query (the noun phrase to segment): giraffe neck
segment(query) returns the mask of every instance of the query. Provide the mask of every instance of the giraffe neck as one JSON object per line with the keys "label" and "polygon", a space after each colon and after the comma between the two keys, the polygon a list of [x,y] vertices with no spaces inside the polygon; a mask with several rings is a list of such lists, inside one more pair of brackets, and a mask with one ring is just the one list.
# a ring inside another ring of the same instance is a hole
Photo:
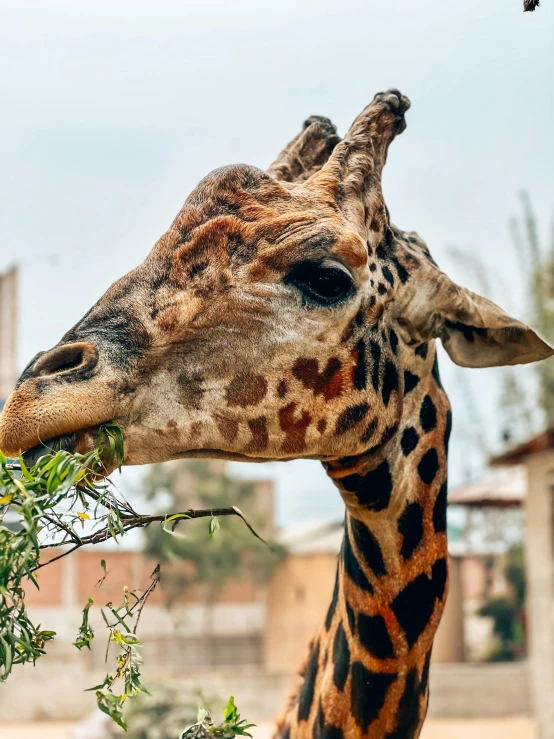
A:
{"label": "giraffe neck", "polygon": [[373,739],[410,739],[418,737],[427,711],[429,665],[433,640],[444,607],[447,589],[446,492],[446,456],[451,417],[448,401],[440,383],[434,348],[428,348],[429,372],[421,376],[407,372],[403,414],[398,432],[379,456],[372,453],[326,465],[327,471],[340,490],[347,508],[344,536],[333,597],[325,622],[314,640],[301,691],[286,720],[282,736],[334,739],[366,737]]}

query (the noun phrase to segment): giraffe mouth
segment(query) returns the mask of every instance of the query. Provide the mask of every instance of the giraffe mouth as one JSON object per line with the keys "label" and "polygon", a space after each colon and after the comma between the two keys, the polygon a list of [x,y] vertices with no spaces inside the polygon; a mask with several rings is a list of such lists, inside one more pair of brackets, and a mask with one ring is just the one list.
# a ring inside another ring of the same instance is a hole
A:
{"label": "giraffe mouth", "polygon": [[[73,454],[86,454],[95,448],[98,438],[99,426],[95,426],[64,434],[60,434],[40,442],[22,453],[22,457],[24,462],[27,467],[32,467],[43,455],[53,455],[61,450]],[[112,466],[106,464],[106,460],[103,459],[104,470],[106,475],[112,470]]]}
{"label": "giraffe mouth", "polygon": [[22,455],[24,463],[28,467],[34,466],[41,457],[48,454],[54,454],[61,450],[73,453],[76,447],[76,434],[73,433],[54,437],[48,440],[44,441],[25,451]]}
{"label": "giraffe mouth", "polygon": [[[78,455],[86,455],[96,448],[99,454],[94,465],[94,476],[100,478],[106,478],[119,464],[119,457],[112,458],[98,443],[99,433],[101,426],[99,425],[55,436],[43,441],[21,453],[23,461],[28,468],[34,466],[44,455],[55,455],[59,450]],[[100,462],[100,469],[95,463]]]}

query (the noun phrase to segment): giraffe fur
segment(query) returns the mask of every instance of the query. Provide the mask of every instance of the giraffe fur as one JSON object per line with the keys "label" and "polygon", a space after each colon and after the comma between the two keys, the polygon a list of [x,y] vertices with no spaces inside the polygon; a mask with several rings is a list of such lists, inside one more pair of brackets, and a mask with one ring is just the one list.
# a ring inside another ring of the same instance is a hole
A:
{"label": "giraffe fur", "polygon": [[530,327],[505,314],[497,305],[452,282],[436,263],[422,239],[391,224],[380,179],[391,142],[405,129],[409,100],[395,89],[375,96],[341,140],[329,119],[313,116],[266,171],[242,163],[213,171],[200,182],[144,262],[115,283],[54,348],[33,358],[22,374],[0,417],[0,447],[7,455],[22,452],[29,463],[55,442],[80,453],[93,447],[99,425],[114,419],[122,426],[127,464],[142,464],[186,457],[210,457],[257,462],[306,458],[320,460],[345,502],[345,532],[330,609],[310,648],[301,683],[276,726],[279,739],[411,739],[419,736],[427,708],[431,648],[448,592],[446,520],[447,447],[453,417],[438,371],[436,342],[439,338],[452,360],[468,368],[540,361],[554,352]]}

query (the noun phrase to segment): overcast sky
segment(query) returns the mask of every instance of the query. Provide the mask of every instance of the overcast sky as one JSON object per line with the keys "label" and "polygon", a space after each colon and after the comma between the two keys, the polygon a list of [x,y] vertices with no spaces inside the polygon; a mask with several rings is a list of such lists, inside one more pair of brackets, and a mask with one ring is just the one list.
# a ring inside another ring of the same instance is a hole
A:
{"label": "overcast sky", "polygon": [[[57,342],[114,280],[141,261],[175,215],[189,191],[211,168],[238,161],[265,167],[311,113],[331,116],[342,134],[375,92],[395,85],[412,99],[407,130],[392,146],[384,177],[385,196],[395,224],[419,232],[439,262],[456,280],[477,288],[476,280],[448,255],[448,247],[457,246],[482,255],[496,300],[522,315],[521,285],[507,225],[509,217],[518,211],[518,190],[527,188],[546,236],[554,205],[554,1],[545,0],[535,13],[522,14],[520,0],[387,0],[282,0],[270,3],[257,0],[81,0],[4,0],[0,5],[0,163],[0,270],[17,260],[22,268],[20,364]],[[278,519],[341,516],[340,498],[315,463],[299,462],[254,469],[273,474],[279,483]],[[442,373],[454,404],[453,477],[460,480],[469,454],[461,432],[467,416],[464,382],[443,357]],[[493,444],[498,436],[495,401],[499,375],[495,370],[464,371],[476,394]]]}

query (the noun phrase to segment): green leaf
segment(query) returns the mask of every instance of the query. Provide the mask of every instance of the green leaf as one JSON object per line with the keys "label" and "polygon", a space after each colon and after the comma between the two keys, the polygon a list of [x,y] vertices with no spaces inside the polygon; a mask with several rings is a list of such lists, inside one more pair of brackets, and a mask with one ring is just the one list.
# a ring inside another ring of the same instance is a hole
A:
{"label": "green leaf", "polygon": [[190,519],[190,515],[183,513],[176,513],[166,518],[165,521],[167,522],[180,519]]}
{"label": "green leaf", "polygon": [[210,521],[209,528],[209,537],[212,538],[216,530],[220,529],[220,525],[219,521],[217,517],[213,517]]}
{"label": "green leaf", "polygon": [[237,710],[235,705],[234,696],[231,696],[228,701],[227,705],[224,711],[224,717],[226,721],[231,721],[236,720],[237,714]]}

